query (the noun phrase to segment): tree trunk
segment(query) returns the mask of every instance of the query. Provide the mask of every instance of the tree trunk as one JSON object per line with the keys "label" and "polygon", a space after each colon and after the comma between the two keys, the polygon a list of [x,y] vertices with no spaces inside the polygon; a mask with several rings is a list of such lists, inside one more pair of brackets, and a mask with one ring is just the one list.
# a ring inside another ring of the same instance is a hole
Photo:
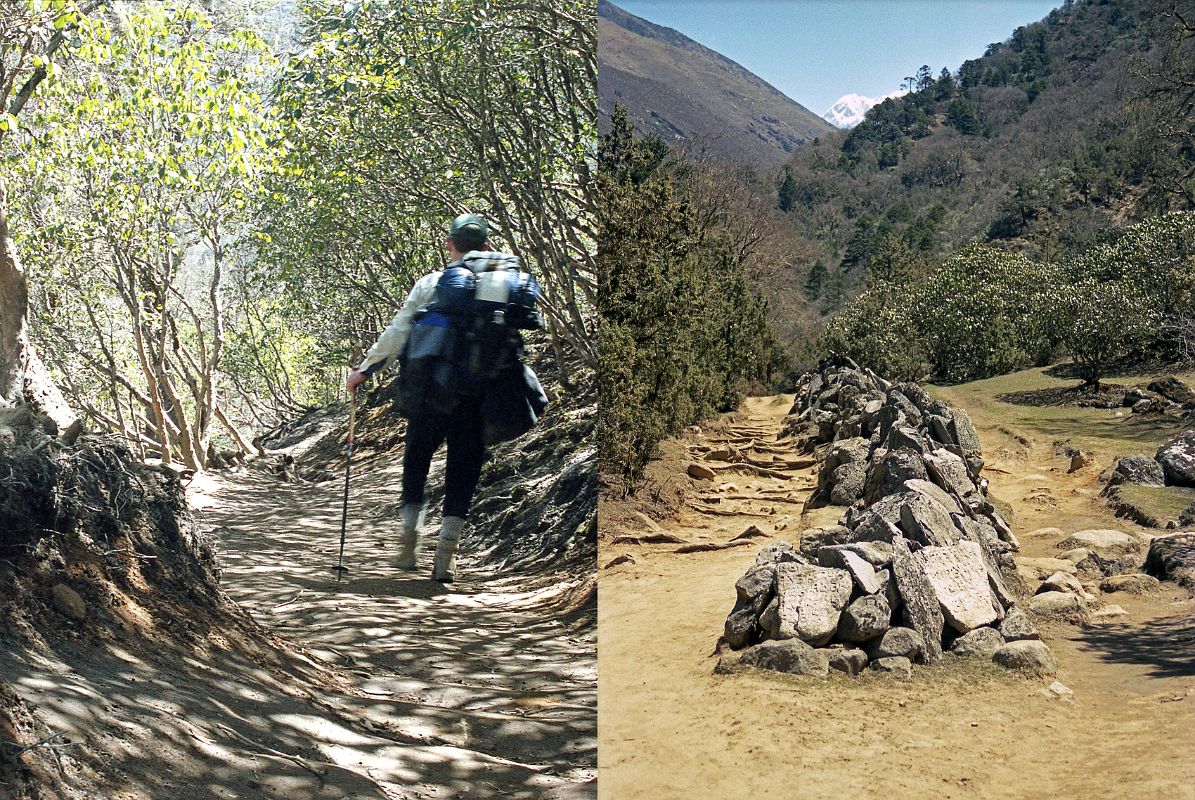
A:
{"label": "tree trunk", "polygon": [[5,183],[0,178],[0,399],[12,403],[17,401],[21,396],[28,342],[26,324],[28,294],[25,276],[9,233],[7,221],[7,198]]}
{"label": "tree trunk", "polygon": [[69,427],[77,418],[36,353],[28,337],[27,322],[28,289],[25,275],[10,235],[7,219],[7,196],[5,183],[0,178],[0,403],[26,403],[53,420],[61,431]]}

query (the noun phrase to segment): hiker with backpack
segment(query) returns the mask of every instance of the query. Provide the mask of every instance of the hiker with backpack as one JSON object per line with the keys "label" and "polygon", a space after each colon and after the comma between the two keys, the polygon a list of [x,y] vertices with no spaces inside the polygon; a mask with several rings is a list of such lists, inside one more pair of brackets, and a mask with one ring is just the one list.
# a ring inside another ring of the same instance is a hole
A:
{"label": "hiker with backpack", "polygon": [[397,565],[402,569],[415,569],[419,531],[425,516],[424,490],[433,455],[442,443],[447,443],[443,519],[436,547],[432,578],[439,582],[453,582],[458,545],[486,454],[486,446],[522,433],[535,422],[547,402],[534,374],[523,363],[523,343],[519,330],[544,327],[538,311],[539,287],[514,256],[489,250],[487,221],[477,214],[463,214],[451,222],[445,244],[451,263],[417,280],[398,313],[347,379],[347,388],[354,398],[358,387],[372,375],[397,362],[400,368],[396,406],[408,421],[403,459],[400,548]]}

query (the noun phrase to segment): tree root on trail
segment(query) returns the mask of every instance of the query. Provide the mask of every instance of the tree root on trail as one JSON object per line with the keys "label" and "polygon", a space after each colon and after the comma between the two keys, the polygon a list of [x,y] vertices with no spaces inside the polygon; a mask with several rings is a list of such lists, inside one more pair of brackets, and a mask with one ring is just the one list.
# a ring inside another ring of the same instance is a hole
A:
{"label": "tree root on trail", "polygon": [[672,552],[679,554],[715,551],[750,545],[750,541],[746,539],[738,539],[723,543],[698,543],[686,545],[676,549]]}

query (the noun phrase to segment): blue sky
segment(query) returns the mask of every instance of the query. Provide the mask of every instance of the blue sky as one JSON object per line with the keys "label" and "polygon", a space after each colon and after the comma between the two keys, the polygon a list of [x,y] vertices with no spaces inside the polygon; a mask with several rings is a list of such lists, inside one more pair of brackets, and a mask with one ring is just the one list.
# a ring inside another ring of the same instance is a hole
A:
{"label": "blue sky", "polygon": [[1063,0],[613,0],[617,5],[652,22],[672,28],[733,59],[815,113],[824,113],[839,97],[852,92],[875,97],[897,90],[904,78],[926,63],[937,73],[945,66],[954,71],[963,61],[982,55],[989,43],[1006,40],[1017,27],[1040,20]]}

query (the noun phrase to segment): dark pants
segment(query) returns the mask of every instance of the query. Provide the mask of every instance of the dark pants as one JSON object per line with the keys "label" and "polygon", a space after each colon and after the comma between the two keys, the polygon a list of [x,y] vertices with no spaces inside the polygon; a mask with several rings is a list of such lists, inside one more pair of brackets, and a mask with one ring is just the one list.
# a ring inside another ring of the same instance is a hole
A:
{"label": "dark pants", "polygon": [[463,400],[450,415],[430,414],[412,415],[408,420],[403,461],[402,504],[423,504],[424,490],[433,455],[442,443],[447,442],[447,458],[445,472],[445,497],[443,515],[466,518],[478,482],[485,455],[480,398]]}

